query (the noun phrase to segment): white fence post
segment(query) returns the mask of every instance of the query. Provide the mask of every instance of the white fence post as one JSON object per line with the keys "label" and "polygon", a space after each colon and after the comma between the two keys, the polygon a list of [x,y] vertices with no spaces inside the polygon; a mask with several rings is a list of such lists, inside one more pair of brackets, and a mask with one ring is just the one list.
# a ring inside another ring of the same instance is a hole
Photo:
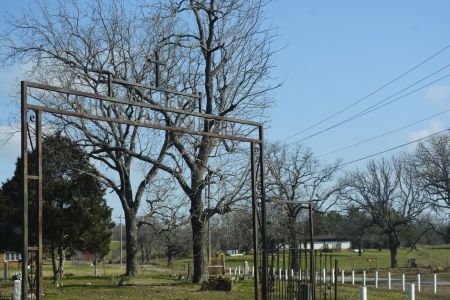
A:
{"label": "white fence post", "polygon": [[303,270],[299,269],[299,279],[301,282],[302,278],[302,271]]}
{"label": "white fence post", "polygon": [[363,274],[363,286],[366,286],[366,272],[364,269]]}
{"label": "white fence post", "polygon": [[288,280],[288,269],[285,269],[285,279]]}
{"label": "white fence post", "polygon": [[417,291],[420,292],[421,290],[421,275],[419,274],[417,274]]}
{"label": "white fence post", "polygon": [[232,273],[232,268],[230,266],[229,270],[229,274],[231,277]]}
{"label": "white fence post", "polygon": [[14,287],[13,296],[13,300],[20,300],[21,298],[21,280],[14,280]]}
{"label": "white fence post", "polygon": [[402,274],[402,291],[405,291],[405,274]]}
{"label": "white fence post", "polygon": [[335,270],[333,267],[332,272],[332,283],[335,283]]}
{"label": "white fence post", "polygon": [[435,295],[437,292],[437,275],[435,272],[433,275],[433,291]]}
{"label": "white fence post", "polygon": [[322,273],[323,279],[322,281],[325,283],[326,281],[326,269],[323,269],[323,275]]}
{"label": "white fence post", "polygon": [[367,289],[364,285],[362,288],[361,286],[360,293],[360,299],[363,300],[367,300]]}
{"label": "white fence post", "polygon": [[352,285],[356,284],[355,283],[355,274],[353,269],[352,271]]}
{"label": "white fence post", "polygon": [[391,274],[392,273],[388,272],[388,289],[390,290],[392,288],[391,281]]}
{"label": "white fence post", "polygon": [[378,271],[375,271],[375,288],[378,288]]}
{"label": "white fence post", "polygon": [[345,271],[343,270],[341,270],[341,283],[344,284],[345,282]]}
{"label": "white fence post", "polygon": [[411,283],[409,289],[409,300],[415,300],[415,288],[413,283]]}
{"label": "white fence post", "polygon": [[252,277],[254,277],[254,273],[255,269],[253,265],[252,270]]}

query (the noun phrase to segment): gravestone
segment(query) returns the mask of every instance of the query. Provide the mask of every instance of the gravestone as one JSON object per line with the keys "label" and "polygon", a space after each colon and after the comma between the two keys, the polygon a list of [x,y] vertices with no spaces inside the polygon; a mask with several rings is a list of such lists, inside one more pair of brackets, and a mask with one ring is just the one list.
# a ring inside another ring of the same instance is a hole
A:
{"label": "gravestone", "polygon": [[248,275],[250,271],[249,268],[249,266],[248,261],[245,261],[244,264],[244,275]]}

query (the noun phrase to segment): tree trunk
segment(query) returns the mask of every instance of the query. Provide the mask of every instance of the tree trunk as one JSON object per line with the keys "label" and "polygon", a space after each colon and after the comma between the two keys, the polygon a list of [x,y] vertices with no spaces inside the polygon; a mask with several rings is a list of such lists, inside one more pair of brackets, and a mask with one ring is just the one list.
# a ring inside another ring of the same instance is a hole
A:
{"label": "tree trunk", "polygon": [[65,252],[61,245],[58,247],[59,263],[58,270],[61,270],[61,275],[60,273],[61,277],[63,272],[64,267],[65,257]]}
{"label": "tree trunk", "polygon": [[362,256],[362,240],[360,239],[358,239],[358,256]]}
{"label": "tree trunk", "polygon": [[173,265],[173,257],[172,252],[173,251],[169,250],[167,252],[167,265],[170,269]]}
{"label": "tree trunk", "polygon": [[400,247],[400,242],[396,236],[394,235],[393,235],[388,238],[390,252],[391,264],[391,268],[396,268],[398,267],[397,256],[397,252],[399,245]]}
{"label": "tree trunk", "polygon": [[137,238],[137,234],[136,213],[131,209],[124,211],[125,218],[126,234],[125,233],[126,239],[126,271],[125,275],[130,276],[134,276],[138,274],[137,263],[138,243]]}
{"label": "tree trunk", "polygon": [[191,214],[191,222],[193,237],[193,258],[194,264],[193,283],[199,283],[208,279],[209,275],[208,265],[207,248],[207,241],[206,236],[207,236],[204,224],[200,219],[198,214]]}
{"label": "tree trunk", "polygon": [[297,240],[297,235],[295,225],[295,218],[289,216],[288,223],[289,235],[289,239],[290,255],[291,269],[295,271],[296,273],[299,269],[298,258],[298,251],[299,246]]}
{"label": "tree trunk", "polygon": [[398,247],[396,246],[390,246],[391,265],[391,268],[397,268],[398,263],[397,262],[397,253]]}
{"label": "tree trunk", "polygon": [[56,253],[55,252],[56,250],[53,244],[50,247],[52,263],[52,269],[53,273],[54,283],[56,282],[57,276],[56,278],[58,268],[57,267]]}

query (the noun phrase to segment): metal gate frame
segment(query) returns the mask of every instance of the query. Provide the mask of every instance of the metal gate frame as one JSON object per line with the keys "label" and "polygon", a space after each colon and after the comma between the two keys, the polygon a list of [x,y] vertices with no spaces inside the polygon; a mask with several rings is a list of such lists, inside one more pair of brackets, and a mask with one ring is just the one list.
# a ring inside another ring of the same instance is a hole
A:
{"label": "metal gate frame", "polygon": [[[55,115],[62,115],[86,119],[112,122],[120,124],[126,124],[153,129],[175,132],[221,139],[232,140],[250,143],[251,177],[254,258],[255,274],[255,299],[267,299],[267,271],[266,226],[266,208],[264,174],[264,132],[263,123],[202,113],[201,108],[202,95],[196,95],[163,88],[158,86],[159,80],[156,80],[156,86],[130,82],[115,78],[111,73],[104,71],[99,74],[107,76],[108,96],[106,96],[26,81],[21,81],[21,148],[23,180],[22,184],[23,210],[23,238],[22,261],[22,299],[26,300],[30,291],[32,299],[43,299],[43,241],[42,237],[43,221],[42,163],[42,112],[49,113]],[[120,105],[129,105],[155,111],[166,112],[187,115],[202,118],[204,123],[211,121],[226,122],[244,125],[253,126],[258,130],[258,138],[251,138],[243,136],[224,134],[207,131],[194,130],[189,128],[164,126],[122,119],[90,114],[80,111],[63,110],[41,105],[29,104],[27,100],[29,88],[59,93],[67,96],[72,95]],[[114,98],[111,87],[114,83],[122,86],[146,89],[150,91],[158,91],[198,99],[200,112],[175,109],[166,107]],[[30,224],[28,219],[29,207],[29,189],[28,185],[30,180],[38,181],[37,202],[38,217],[37,224],[37,245],[29,245],[29,239]],[[28,111],[34,111],[36,117],[29,119],[36,124],[37,174],[28,174],[28,140],[31,136],[28,131]],[[257,193],[255,150],[257,144],[259,148],[259,173],[260,193]],[[260,267],[258,253],[259,243],[261,243],[262,257]],[[261,226],[257,223],[261,213]],[[30,262],[30,272],[27,268]],[[158,72],[155,78],[158,79]]]}

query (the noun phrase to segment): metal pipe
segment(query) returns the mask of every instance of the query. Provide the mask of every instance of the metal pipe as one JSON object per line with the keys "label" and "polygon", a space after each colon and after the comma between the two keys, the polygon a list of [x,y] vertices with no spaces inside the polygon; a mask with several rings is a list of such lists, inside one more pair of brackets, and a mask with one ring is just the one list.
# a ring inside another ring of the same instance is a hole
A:
{"label": "metal pipe", "polygon": [[258,257],[258,226],[257,207],[256,186],[255,151],[255,144],[250,142],[251,178],[252,207],[253,231],[253,249],[254,253],[253,262],[255,270],[254,284],[255,294],[255,300],[260,300],[259,282],[260,278],[259,274]]}
{"label": "metal pipe", "polygon": [[311,286],[312,299],[315,299],[315,263],[314,242],[314,233],[313,218],[313,214],[312,203],[310,203],[309,206],[309,217],[310,237],[310,268]]}
{"label": "metal pipe", "polygon": [[37,264],[36,268],[37,292],[37,299],[39,300],[43,298],[43,233],[43,179],[42,160],[43,156],[42,145],[42,116],[41,111],[36,111],[36,143],[37,155],[38,177],[38,242],[38,250],[36,264]]}
{"label": "metal pipe", "polygon": [[262,142],[259,144],[260,150],[260,155],[259,159],[260,167],[260,179],[261,201],[261,205],[262,223],[261,230],[262,238],[261,236],[262,244],[262,266],[263,270],[262,275],[262,288],[263,300],[267,300],[267,278],[268,280],[267,271],[267,251],[266,228],[266,213],[265,190],[265,179],[264,156],[264,130],[262,124],[259,128],[259,140]]}
{"label": "metal pipe", "polygon": [[28,267],[27,269],[28,261],[28,146],[27,142],[28,136],[27,126],[28,128],[27,115],[27,84],[24,80],[21,83],[21,142],[22,168],[22,186],[23,220],[23,232],[22,265],[22,291],[21,296],[22,300],[27,300],[28,274]]}

